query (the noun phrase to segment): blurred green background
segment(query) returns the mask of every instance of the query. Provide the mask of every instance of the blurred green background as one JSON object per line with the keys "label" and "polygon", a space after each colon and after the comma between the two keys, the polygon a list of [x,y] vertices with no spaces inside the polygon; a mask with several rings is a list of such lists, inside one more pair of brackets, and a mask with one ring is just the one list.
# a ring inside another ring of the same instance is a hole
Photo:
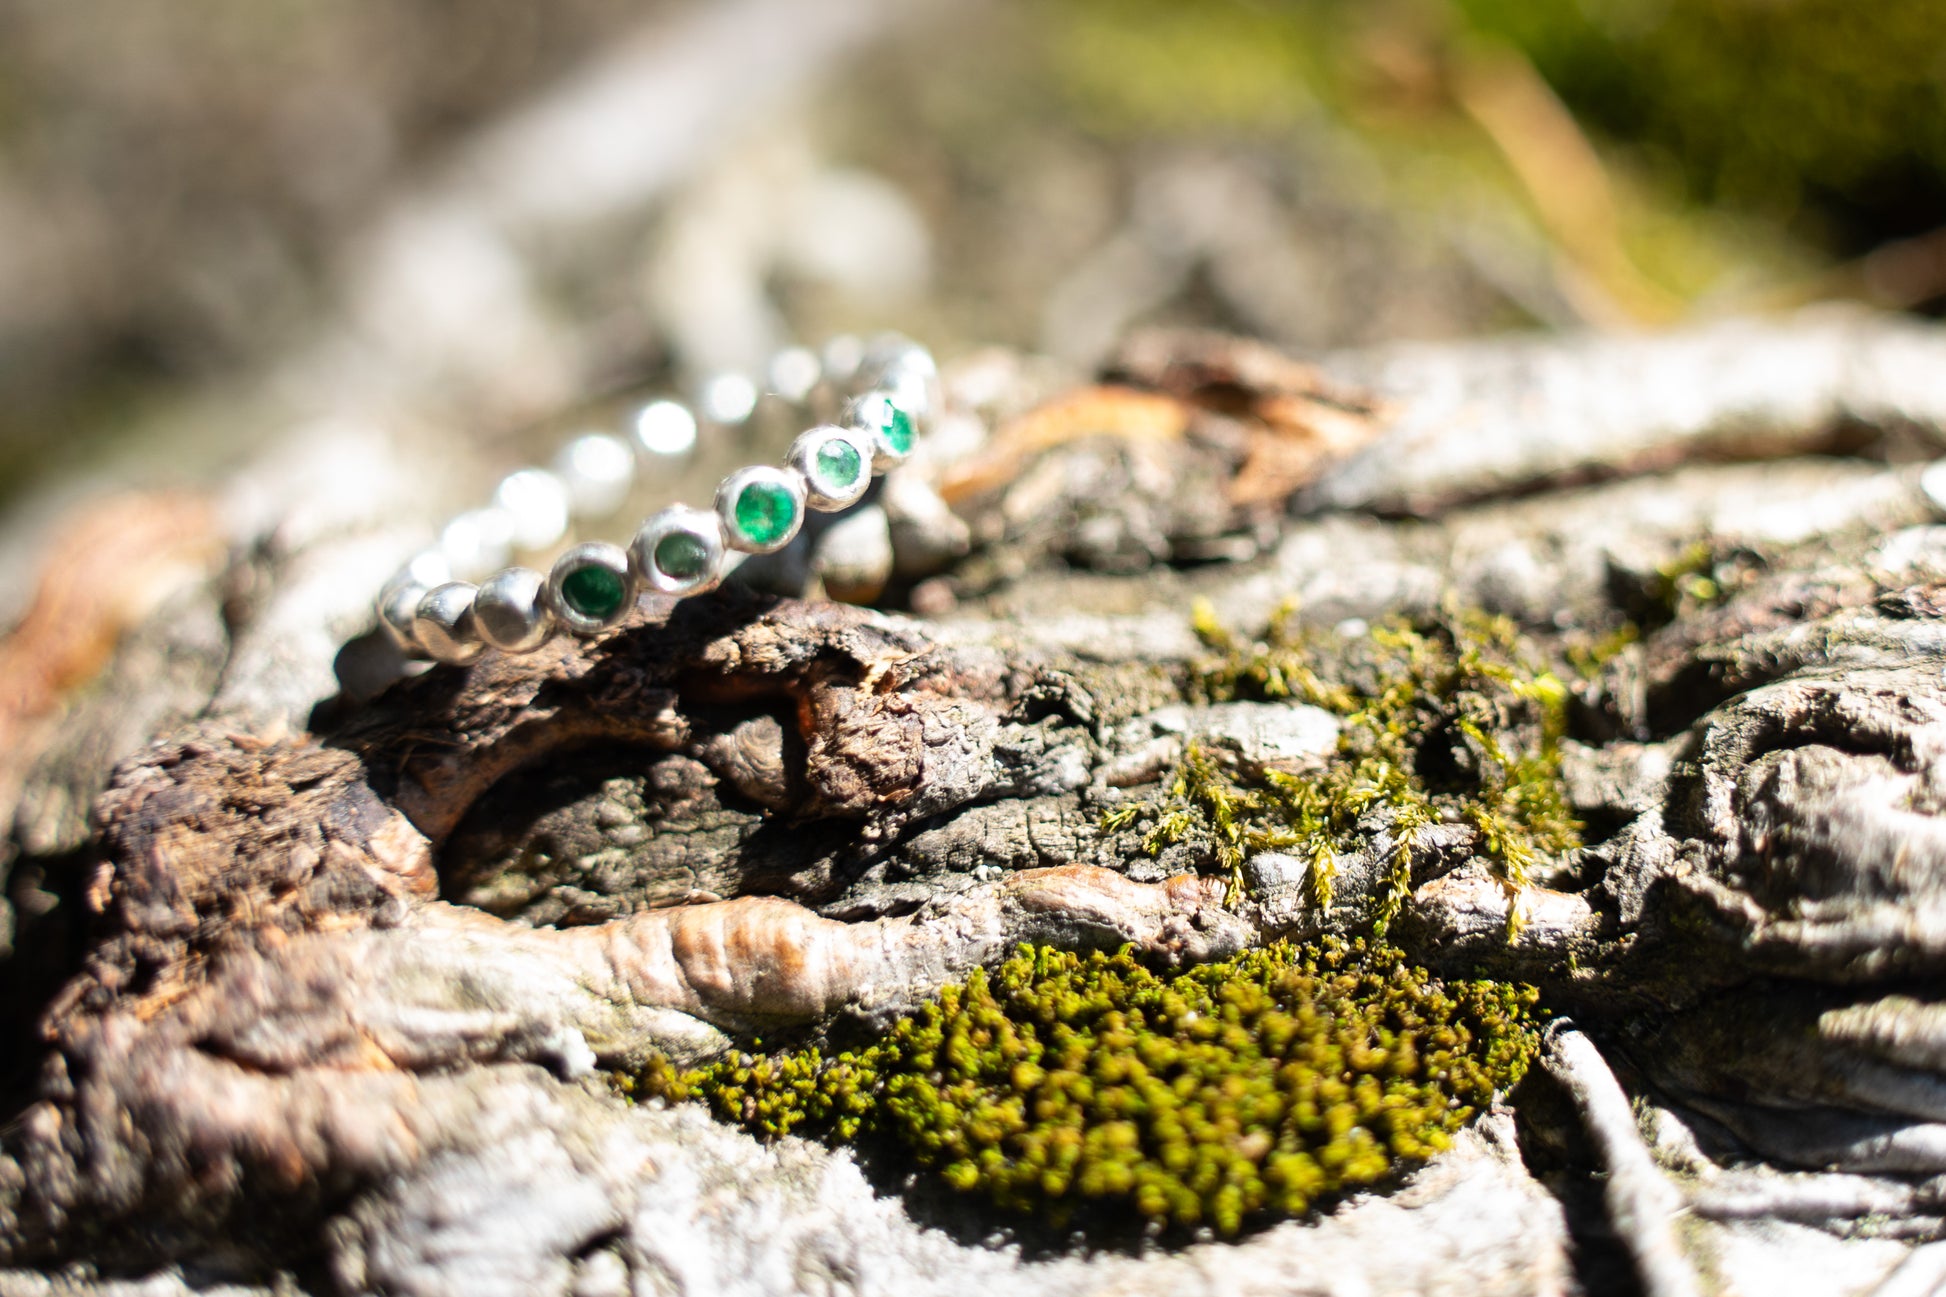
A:
{"label": "blurred green background", "polygon": [[753,365],[778,342],[843,328],[902,327],[949,350],[1001,342],[1088,365],[1130,327],[1162,322],[1238,329],[1306,350],[1531,328],[1632,328],[1837,299],[1932,313],[1946,300],[1946,0],[722,0],[712,3],[312,0],[7,0],[0,4],[0,499],[19,504],[57,473],[216,474],[277,420],[350,409],[447,423],[487,441],[615,384]]}

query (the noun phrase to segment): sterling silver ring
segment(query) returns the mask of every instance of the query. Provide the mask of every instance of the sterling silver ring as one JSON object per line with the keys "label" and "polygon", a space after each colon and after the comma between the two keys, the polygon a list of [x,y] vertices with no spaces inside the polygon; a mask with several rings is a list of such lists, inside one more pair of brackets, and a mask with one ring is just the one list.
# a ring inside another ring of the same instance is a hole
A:
{"label": "sterling silver ring", "polygon": [[[670,400],[651,401],[635,415],[633,441],[608,433],[586,433],[565,445],[550,468],[523,468],[502,479],[490,505],[458,515],[443,527],[438,545],[414,556],[386,583],[375,602],[379,625],[407,656],[463,665],[488,652],[533,653],[563,631],[587,637],[623,622],[644,590],[681,598],[714,589],[741,555],[776,552],[796,538],[808,510],[834,513],[858,503],[876,477],[909,458],[939,410],[938,369],[929,352],[908,340],[889,336],[864,347],[847,338],[827,347],[823,357],[799,348],[782,353],[771,363],[770,385],[788,399],[799,400],[820,381],[832,381],[853,394],[840,420],[811,427],[796,438],[782,464],[741,467],[724,478],[709,509],[673,504],[646,519],[626,546],[591,539],[569,546],[545,573],[506,562],[516,553],[546,551],[564,539],[573,523],[606,517],[626,501],[642,459],[654,463],[685,453],[697,438],[698,421],[691,409]],[[724,376],[705,389],[702,405],[711,422],[730,422],[748,415],[757,398],[750,380]]]}

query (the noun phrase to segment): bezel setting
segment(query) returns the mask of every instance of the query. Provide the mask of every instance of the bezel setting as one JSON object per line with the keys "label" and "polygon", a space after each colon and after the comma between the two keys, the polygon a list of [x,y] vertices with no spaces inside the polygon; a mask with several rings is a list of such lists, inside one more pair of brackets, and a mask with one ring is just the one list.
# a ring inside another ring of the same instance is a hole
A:
{"label": "bezel setting", "polygon": [[[792,445],[786,461],[802,476],[806,485],[806,499],[810,507],[827,512],[845,508],[861,499],[869,489],[873,475],[875,445],[862,432],[834,425],[822,425],[803,432]],[[858,467],[854,480],[848,484],[840,483],[826,471],[820,462],[821,453],[835,445],[845,446],[856,454]]]}
{"label": "bezel setting", "polygon": [[[544,593],[546,607],[560,624],[573,633],[584,636],[596,634],[621,622],[635,606],[636,582],[630,567],[627,553],[620,547],[606,542],[590,541],[572,546],[555,561],[547,577]],[[576,575],[586,568],[603,569],[614,576],[620,587],[620,595],[612,609],[600,614],[586,612],[574,606],[568,586]]]}
{"label": "bezel setting", "polygon": [[[639,580],[650,589],[665,595],[680,596],[704,593],[720,584],[725,567],[726,541],[720,517],[715,511],[677,505],[662,510],[649,518],[637,532],[629,547],[629,561]],[[683,577],[664,568],[657,554],[663,543],[673,536],[689,536],[703,548],[702,569],[695,576]]]}
{"label": "bezel setting", "polygon": [[891,390],[877,389],[866,393],[853,402],[847,414],[846,424],[861,436],[869,439],[874,449],[874,473],[881,473],[906,461],[916,447],[919,435],[919,418]]}
{"label": "bezel setting", "polygon": [[[739,551],[756,554],[776,552],[788,545],[802,527],[808,491],[804,477],[794,469],[765,466],[751,466],[734,471],[724,479],[717,492],[715,507],[728,546]],[[782,491],[790,502],[791,518],[775,536],[765,536],[748,529],[739,521],[738,510],[745,493],[753,489]]]}

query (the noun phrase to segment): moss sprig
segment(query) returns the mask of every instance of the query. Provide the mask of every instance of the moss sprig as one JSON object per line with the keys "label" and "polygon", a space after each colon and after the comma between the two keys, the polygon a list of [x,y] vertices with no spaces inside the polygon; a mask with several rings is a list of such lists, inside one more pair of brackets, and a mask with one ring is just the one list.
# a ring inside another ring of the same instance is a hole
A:
{"label": "moss sprig", "polygon": [[1376,1182],[1443,1149],[1466,1121],[1522,1075],[1536,1046],[1532,989],[1485,981],[1441,983],[1386,946],[1332,941],[1304,951],[1283,943],[1178,973],[1155,973],[1129,952],[1078,954],[1026,946],[991,973],[979,970],[864,1048],[827,1053],[814,1046],[770,1057],[739,1053],[686,1072],[654,1065],[634,1088],[672,1100],[701,1099],[719,1116],[769,1138],[797,1132],[840,1142],[871,1136],[891,1141],[954,1188],[1064,1228],[1081,1208],[1129,1210],[1150,1221],[1234,1234],[1255,1218],[1303,1213],[1324,1196]]}

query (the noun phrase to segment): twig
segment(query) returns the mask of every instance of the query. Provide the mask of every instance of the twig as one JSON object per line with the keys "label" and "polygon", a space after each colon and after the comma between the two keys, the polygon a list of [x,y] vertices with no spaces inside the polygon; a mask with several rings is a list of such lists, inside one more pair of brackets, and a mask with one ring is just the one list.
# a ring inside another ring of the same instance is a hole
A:
{"label": "twig", "polygon": [[1629,1250],[1648,1297],[1701,1297],[1695,1270],[1676,1238],[1672,1223],[1683,1210],[1680,1192],[1662,1175],[1638,1129],[1628,1098],[1591,1039],[1570,1027],[1551,1031],[1542,1063],[1568,1089],[1609,1173],[1604,1199],[1612,1226]]}

